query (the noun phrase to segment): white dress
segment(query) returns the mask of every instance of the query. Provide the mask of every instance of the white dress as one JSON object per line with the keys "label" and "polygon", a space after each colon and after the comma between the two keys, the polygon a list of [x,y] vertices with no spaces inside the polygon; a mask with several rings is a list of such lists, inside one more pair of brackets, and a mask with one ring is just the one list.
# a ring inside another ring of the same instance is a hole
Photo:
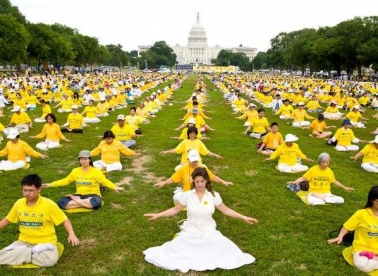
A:
{"label": "white dress", "polygon": [[244,253],[230,240],[216,230],[216,224],[212,217],[216,206],[222,203],[222,199],[217,192],[214,197],[210,192],[206,191],[200,203],[199,199],[194,189],[183,193],[179,203],[187,207],[188,220],[183,224],[183,229],[176,238],[157,247],[150,248],[144,251],[145,256],[145,260],[159,267],[171,270],[179,270],[184,273],[190,270],[200,271],[209,270],[213,270],[217,268],[226,269],[234,269],[244,265],[253,263],[255,259],[251,254]]}

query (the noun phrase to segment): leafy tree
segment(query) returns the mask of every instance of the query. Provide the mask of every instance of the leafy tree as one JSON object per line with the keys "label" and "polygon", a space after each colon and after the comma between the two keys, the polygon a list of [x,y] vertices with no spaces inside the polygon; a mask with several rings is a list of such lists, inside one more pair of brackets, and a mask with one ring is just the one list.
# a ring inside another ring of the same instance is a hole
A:
{"label": "leafy tree", "polygon": [[19,11],[18,7],[12,5],[9,0],[0,0],[0,15],[5,14],[3,15],[9,14],[7,15],[12,15],[18,22],[24,25],[26,24],[26,20],[24,15]]}
{"label": "leafy tree", "polygon": [[268,67],[267,60],[267,54],[264,52],[258,52],[254,59],[252,60],[251,65],[252,63],[252,68],[255,69],[259,70],[260,69],[266,68]]}
{"label": "leafy tree", "polygon": [[5,63],[15,63],[19,66],[21,62],[26,60],[27,56],[27,52],[26,50],[29,40],[30,36],[28,32],[24,26],[15,19],[15,17],[9,14],[0,14],[0,62]]}
{"label": "leafy tree", "polygon": [[[164,65],[171,66],[175,65],[176,59],[176,55],[173,50],[173,49],[168,46],[165,41],[158,41],[153,44],[153,46],[146,52],[151,52],[151,55],[149,55],[149,58],[153,57],[154,58],[153,63],[157,65],[158,66]],[[152,68],[154,67],[149,66]]]}

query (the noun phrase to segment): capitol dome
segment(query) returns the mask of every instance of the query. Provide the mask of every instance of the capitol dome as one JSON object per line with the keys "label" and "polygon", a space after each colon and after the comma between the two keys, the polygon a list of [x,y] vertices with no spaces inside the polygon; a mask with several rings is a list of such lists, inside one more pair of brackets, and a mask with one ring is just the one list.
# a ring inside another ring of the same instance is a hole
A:
{"label": "capitol dome", "polygon": [[188,47],[207,47],[207,42],[206,31],[205,31],[203,26],[200,24],[199,19],[199,12],[197,15],[197,20],[195,24],[193,26],[189,34],[188,41]]}

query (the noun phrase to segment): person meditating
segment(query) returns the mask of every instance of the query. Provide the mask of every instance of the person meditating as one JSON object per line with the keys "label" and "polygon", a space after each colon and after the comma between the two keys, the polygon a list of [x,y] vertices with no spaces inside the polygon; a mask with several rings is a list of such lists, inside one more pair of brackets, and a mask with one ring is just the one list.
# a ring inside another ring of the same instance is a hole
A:
{"label": "person meditating", "polygon": [[210,178],[205,168],[196,168],[192,174],[193,183],[192,184],[193,189],[182,194],[178,204],[174,207],[159,213],[148,213],[144,215],[150,220],[154,220],[158,218],[174,216],[186,207],[187,211],[188,217],[182,226],[181,232],[171,241],[167,242],[160,246],[150,248],[144,251],[145,260],[159,267],[170,270],[179,270],[184,273],[190,270],[198,271],[213,270],[217,268],[226,269],[234,269],[254,262],[255,258],[251,255],[247,253],[243,253],[233,242],[221,234],[216,228],[216,223],[212,217],[216,208],[223,213],[228,216],[240,219],[250,224],[257,223],[257,219],[243,215],[231,209],[224,204],[219,194],[212,190]]}
{"label": "person meditating", "polygon": [[15,223],[19,224],[19,239],[1,250],[0,251],[0,264],[5,265],[21,265],[25,263],[30,263],[42,267],[49,267],[53,266],[58,262],[59,254],[57,244],[57,238],[54,225],[63,224],[68,234],[68,241],[74,246],[80,243],[74,232],[71,222],[64,213],[53,201],[40,195],[42,184],[42,179],[36,174],[32,174],[24,177],[21,182],[23,197],[16,202],[6,217],[0,221],[0,230],[11,223]]}
{"label": "person meditating", "polygon": [[119,187],[106,178],[102,172],[98,169],[93,167],[90,151],[86,150],[81,150],[78,159],[79,159],[80,167],[73,169],[67,177],[50,183],[43,184],[43,187],[57,187],[67,185],[75,181],[76,181],[76,193],[67,195],[58,201],[58,206],[62,209],[74,209],[78,208],[97,209],[101,207],[102,203],[100,188],[100,184],[118,192],[124,190],[124,187]]}
{"label": "person meditating", "polygon": [[366,273],[372,272],[374,270],[378,270],[378,242],[377,238],[378,234],[377,220],[378,214],[378,186],[373,186],[368,193],[367,202],[364,208],[357,211],[345,222],[338,235],[336,238],[328,240],[328,244],[335,243],[339,244],[342,243],[343,237],[350,231],[354,231],[353,249],[352,253],[354,266],[360,270]]}
{"label": "person meditating", "polygon": [[332,183],[348,192],[354,191],[354,189],[343,185],[338,181],[335,178],[333,171],[329,167],[331,160],[329,153],[321,153],[318,158],[318,165],[314,166],[307,171],[303,176],[294,181],[287,183],[290,184],[300,184],[301,182],[306,180],[309,181],[309,194],[307,198],[308,204],[311,205],[337,204],[345,203],[343,197],[333,195],[331,192],[331,188],[330,184]]}

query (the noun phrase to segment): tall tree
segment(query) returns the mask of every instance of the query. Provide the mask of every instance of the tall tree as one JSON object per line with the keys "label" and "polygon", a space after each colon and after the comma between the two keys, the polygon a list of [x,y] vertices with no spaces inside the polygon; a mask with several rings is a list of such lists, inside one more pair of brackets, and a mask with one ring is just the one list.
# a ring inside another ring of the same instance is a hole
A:
{"label": "tall tree", "polygon": [[22,62],[26,60],[27,56],[27,46],[29,42],[30,35],[24,26],[15,19],[15,17],[9,14],[0,14],[0,63],[15,63],[19,66]]}

